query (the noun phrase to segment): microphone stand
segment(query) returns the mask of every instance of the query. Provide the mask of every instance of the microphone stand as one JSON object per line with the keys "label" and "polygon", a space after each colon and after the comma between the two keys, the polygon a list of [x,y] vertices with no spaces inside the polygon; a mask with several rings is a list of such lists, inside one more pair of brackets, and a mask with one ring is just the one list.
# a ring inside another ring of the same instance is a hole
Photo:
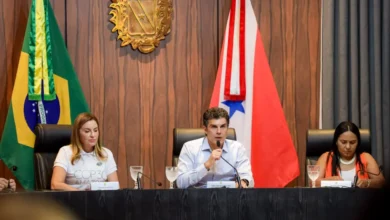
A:
{"label": "microphone stand", "polygon": [[[229,165],[234,169],[235,173],[236,180],[238,184],[238,188],[242,189],[240,188],[242,188],[241,182],[241,179],[237,170],[237,169],[224,158],[223,158],[221,154],[221,158]],[[217,147],[222,149],[221,146],[221,144],[219,140],[217,140],[216,145],[217,143]]]}
{"label": "microphone stand", "polygon": [[224,158],[221,156],[222,159],[234,169],[235,173],[236,180],[238,183],[238,188],[242,189],[240,188],[242,188],[241,182],[241,179],[236,168],[231,164]]}
{"label": "microphone stand", "polygon": [[155,180],[141,172],[138,172],[137,175],[137,182],[139,186],[140,187],[137,189],[142,189],[141,183],[141,179],[139,175],[142,174],[142,175],[150,180],[155,184],[160,187],[162,186],[162,183],[160,182],[155,181]]}
{"label": "microphone stand", "polygon": [[141,172],[137,172],[137,180],[138,190],[142,189],[141,183],[139,175]]}

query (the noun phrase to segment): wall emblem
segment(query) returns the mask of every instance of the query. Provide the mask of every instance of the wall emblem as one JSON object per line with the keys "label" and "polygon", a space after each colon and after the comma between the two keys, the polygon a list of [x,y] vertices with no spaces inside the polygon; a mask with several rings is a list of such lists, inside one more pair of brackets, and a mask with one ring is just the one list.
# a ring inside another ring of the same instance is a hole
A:
{"label": "wall emblem", "polygon": [[115,25],[111,32],[118,32],[118,38],[122,41],[121,46],[131,45],[134,50],[137,49],[143,53],[149,53],[155,50],[158,46],[161,40],[165,39],[165,36],[170,33],[171,27],[173,7],[172,0],[111,0],[114,2],[110,4],[111,12],[108,14],[112,15],[111,22]]}

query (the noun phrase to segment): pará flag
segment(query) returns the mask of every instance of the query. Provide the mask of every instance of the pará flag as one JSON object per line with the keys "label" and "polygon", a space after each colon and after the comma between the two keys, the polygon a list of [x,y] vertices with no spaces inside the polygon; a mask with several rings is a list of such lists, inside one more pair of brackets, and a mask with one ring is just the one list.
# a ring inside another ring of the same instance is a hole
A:
{"label": "par\u00e1 flag", "polygon": [[64,42],[51,7],[49,0],[33,0],[30,11],[15,81],[11,100],[0,144],[0,154],[1,158],[25,189],[34,189],[33,149],[35,140],[34,129],[37,123],[48,124],[71,124],[75,118],[79,113],[90,111],[88,107],[79,82],[70,59]]}
{"label": "par\u00e1 flag", "polygon": [[218,71],[210,105],[210,107],[218,106],[226,109],[230,115],[230,127],[235,128],[238,140],[244,144],[251,159],[252,170],[256,187],[284,187],[299,175],[299,165],[296,151],[288,127],[273,78],[264,49],[254,12],[250,0],[232,0],[230,12],[226,28],[220,59]]}

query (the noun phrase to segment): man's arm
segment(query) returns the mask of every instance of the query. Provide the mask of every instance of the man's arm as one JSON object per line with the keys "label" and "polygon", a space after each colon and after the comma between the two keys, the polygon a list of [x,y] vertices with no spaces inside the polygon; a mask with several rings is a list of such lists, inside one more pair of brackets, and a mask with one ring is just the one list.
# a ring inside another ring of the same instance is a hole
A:
{"label": "man's arm", "polygon": [[195,163],[196,165],[195,159],[196,161],[195,155],[191,154],[191,152],[188,145],[186,144],[185,143],[180,153],[178,165],[179,173],[177,180],[177,184],[178,188],[187,188],[196,184],[205,176],[206,176],[208,171],[205,166],[204,164],[201,164],[197,167],[194,169],[193,167]]}
{"label": "man's arm", "polygon": [[251,167],[251,166],[248,156],[247,158],[245,147],[242,145],[241,145],[238,150],[237,160],[236,162],[237,166],[237,170],[240,176],[241,180],[246,180],[249,182],[249,186],[252,187],[254,186],[254,182]]}

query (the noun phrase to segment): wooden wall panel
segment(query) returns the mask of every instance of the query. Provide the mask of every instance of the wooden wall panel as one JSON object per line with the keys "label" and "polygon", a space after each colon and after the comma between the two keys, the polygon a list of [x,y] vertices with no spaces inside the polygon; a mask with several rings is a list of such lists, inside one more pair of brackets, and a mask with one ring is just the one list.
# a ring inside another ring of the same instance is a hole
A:
{"label": "wooden wall panel", "polygon": [[[307,128],[318,128],[319,114],[319,108],[320,44],[321,0],[283,0],[279,1],[259,0],[252,0],[252,3],[261,33],[264,46],[286,118],[297,151],[300,164],[301,175],[288,186],[304,186],[305,173],[306,135]],[[219,20],[219,29],[221,33],[225,30],[226,22],[230,7],[231,1],[219,0],[221,16]],[[219,37],[219,42],[222,42],[223,33]]]}
{"label": "wooden wall panel", "polygon": [[[61,32],[66,44],[66,22],[66,0],[50,0],[50,3],[55,14],[56,19]],[[31,0],[27,0],[30,2],[31,2]]]}
{"label": "wooden wall panel", "polygon": [[[92,112],[100,119],[104,144],[113,151],[117,163],[121,186],[133,186],[128,170],[130,165],[143,165],[145,174],[167,185],[165,174],[165,166],[170,165],[172,160],[172,131],[174,127],[199,127],[201,122],[201,114],[208,106],[213,85],[217,66],[217,2],[208,0],[188,1],[175,1],[172,31],[154,52],[149,54],[143,54],[128,47],[120,47],[120,42],[116,40],[118,34],[110,32],[114,25],[109,22],[109,1],[98,1],[92,0],[86,1],[68,0],[67,9],[67,19],[68,49]],[[150,187],[150,182],[146,178],[146,187]]]}
{"label": "wooden wall panel", "polygon": [[[26,26],[28,14],[28,5],[24,4],[23,0],[8,1],[6,0],[0,0],[0,46],[1,50],[0,55],[0,134],[2,134],[11,98],[12,91],[17,69],[18,62],[24,35],[24,27]],[[0,177],[16,179],[15,178],[10,171],[0,159]]]}
{"label": "wooden wall panel", "polygon": [[[109,22],[110,0],[99,1],[93,0],[51,0],[51,2],[85,95],[93,113],[101,120],[103,143],[113,151],[117,163],[121,187],[133,187],[133,182],[130,178],[128,169],[130,165],[144,165],[144,173],[168,186],[165,176],[165,166],[171,164],[172,140],[172,128],[177,127],[201,127],[201,113],[208,107],[218,65],[220,51],[231,0],[180,0],[174,1],[174,13],[171,33],[167,37],[153,53],[145,55],[128,47],[121,47],[116,33],[110,33],[114,25]],[[279,1],[259,0],[252,0],[266,51],[287,120],[301,163],[301,173],[304,173],[305,137],[307,129],[318,127],[319,58],[320,22],[320,0],[283,0]],[[29,7],[23,0],[0,0],[0,48],[6,48],[0,55],[0,134],[2,132],[12,91],[21,44],[24,33]],[[304,185],[304,174],[296,180],[289,185]],[[9,175],[7,169],[0,165],[0,176]],[[151,182],[144,178],[146,187],[154,187]]]}

